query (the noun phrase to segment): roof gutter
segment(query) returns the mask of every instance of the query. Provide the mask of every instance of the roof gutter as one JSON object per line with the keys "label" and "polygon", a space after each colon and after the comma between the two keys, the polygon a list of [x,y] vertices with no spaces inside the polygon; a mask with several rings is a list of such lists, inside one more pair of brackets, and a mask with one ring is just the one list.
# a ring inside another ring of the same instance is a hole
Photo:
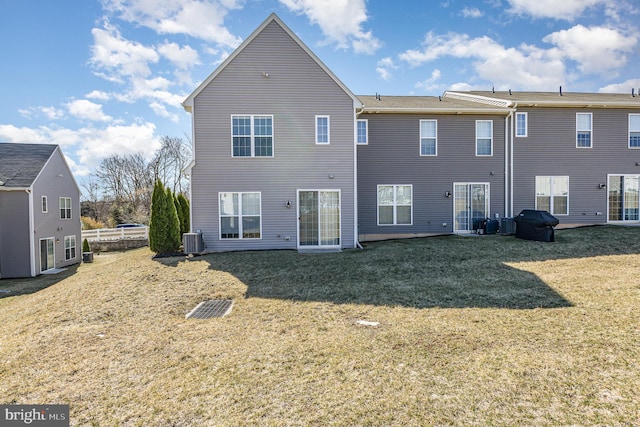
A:
{"label": "roof gutter", "polygon": [[361,113],[374,114],[382,113],[397,114],[456,114],[461,115],[466,114],[472,115],[494,114],[507,115],[511,112],[516,110],[501,108],[494,109],[490,108],[484,109],[465,108],[461,109],[453,108],[417,108],[395,107],[369,108],[364,106]]}
{"label": "roof gutter", "polygon": [[24,192],[31,193],[31,188],[29,187],[8,187],[0,186],[0,191],[11,192]]}
{"label": "roof gutter", "polygon": [[623,102],[616,102],[596,103],[592,102],[588,103],[580,102],[554,101],[544,101],[540,102],[530,101],[521,101],[519,107],[554,107],[577,108],[640,108],[640,104],[631,104]]}
{"label": "roof gutter", "polygon": [[490,105],[502,105],[513,108],[522,107],[555,107],[578,108],[606,108],[611,107],[616,108],[640,108],[640,103],[636,102],[622,102],[618,101],[606,102],[595,102],[573,101],[564,99],[555,101],[547,100],[542,100],[538,101],[534,100],[517,101],[512,99],[507,99],[499,97],[489,97],[481,95],[468,94],[457,92],[445,92],[444,96],[456,99],[478,102]]}

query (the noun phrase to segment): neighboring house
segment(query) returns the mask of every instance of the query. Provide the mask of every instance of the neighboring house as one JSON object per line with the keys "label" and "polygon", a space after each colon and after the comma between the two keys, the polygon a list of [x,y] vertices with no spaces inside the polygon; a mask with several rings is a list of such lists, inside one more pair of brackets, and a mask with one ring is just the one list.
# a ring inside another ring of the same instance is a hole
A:
{"label": "neighboring house", "polygon": [[448,92],[444,96],[513,109],[509,122],[510,144],[509,174],[510,215],[517,215],[521,210],[534,208],[548,211],[560,220],[560,226],[569,227],[581,225],[639,223],[640,159],[640,97],[634,94],[570,93],[560,91],[554,93],[528,92]]}
{"label": "neighboring house", "polygon": [[79,213],[80,191],[58,145],[35,144],[0,143],[0,278],[10,278],[36,276],[43,272],[81,262],[81,225]]}
{"label": "neighboring house", "polygon": [[449,98],[409,96],[380,96],[359,96],[364,106],[357,122],[361,137],[358,141],[358,180],[359,232],[361,241],[451,233],[467,232],[473,230],[473,221],[505,216],[506,173],[505,154],[506,139],[505,124],[511,109]]}
{"label": "neighboring house", "polygon": [[202,233],[205,251],[263,249],[334,250],[357,247],[359,241],[470,232],[479,219],[513,217],[524,209],[549,210],[565,226],[613,223],[640,223],[640,95],[509,92],[446,92],[442,97],[398,96],[355,96],[275,14],[271,14],[182,104],[192,114],[194,158],[188,169],[191,181],[191,231]]}
{"label": "neighboring house", "polygon": [[184,108],[192,114],[194,160],[190,166],[192,231],[201,231],[207,251],[262,249],[336,250],[355,247],[357,239],[356,214],[356,179],[355,111],[361,106],[360,102],[276,15],[272,14],[183,102]]}

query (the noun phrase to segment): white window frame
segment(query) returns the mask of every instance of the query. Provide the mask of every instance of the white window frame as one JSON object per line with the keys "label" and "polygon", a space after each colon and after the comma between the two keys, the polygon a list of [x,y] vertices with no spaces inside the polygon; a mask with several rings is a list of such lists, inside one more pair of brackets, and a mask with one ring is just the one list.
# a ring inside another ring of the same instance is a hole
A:
{"label": "white window frame", "polygon": [[[552,215],[559,216],[568,216],[570,212],[570,177],[566,175],[556,176],[545,175],[535,176],[535,210],[539,209],[538,202],[538,178],[550,179],[549,185],[550,193],[548,196],[550,198],[549,203],[549,211]],[[562,194],[556,194],[554,188],[554,180],[559,178],[566,179],[567,191],[566,196]],[[554,197],[566,197],[566,213],[557,213],[554,204]]]}
{"label": "white window frame", "polygon": [[[494,137],[493,126],[493,120],[476,120],[475,125],[475,151],[476,157],[493,157],[493,141]],[[481,123],[490,123],[490,129],[491,133],[490,140],[490,154],[478,154],[478,143],[479,139],[488,139],[486,138],[479,138],[478,131],[478,125]]]}
{"label": "white window frame", "polygon": [[[516,112],[515,134],[516,137],[528,137],[528,113],[526,112]],[[522,132],[520,132],[519,125],[519,117],[523,117],[523,127]]]}
{"label": "white window frame", "polygon": [[[640,139],[640,114],[635,113],[631,113],[629,114],[628,123],[628,148],[631,149],[640,149],[640,142],[639,140],[639,145],[635,146],[632,146],[631,143],[632,133],[637,133],[636,137]],[[638,128],[634,129],[632,127],[632,117],[635,117],[638,122]]]}
{"label": "white window frame", "polygon": [[[315,141],[316,145],[330,145],[330,115],[315,115]],[[320,137],[321,135],[319,131],[320,126],[319,119],[326,119],[326,141],[320,141]]]}
{"label": "white window frame", "polygon": [[[66,236],[64,237],[64,241],[65,259],[66,261],[74,259],[77,257],[77,240],[75,235],[69,235],[71,236]],[[73,256],[70,256],[70,251],[73,251]]]}
{"label": "white window frame", "polygon": [[[262,212],[262,197],[261,192],[237,192],[230,191],[226,192],[218,192],[219,233],[218,235],[220,240],[261,240],[263,235],[262,220],[263,219]],[[242,198],[243,194],[259,194],[259,237],[244,237],[243,222],[243,217],[253,217],[257,215],[253,214],[243,214]],[[238,210],[237,215],[223,215],[222,211],[220,207],[221,203],[221,198],[223,194],[238,194]],[[237,218],[238,224],[238,237],[222,237],[222,218],[226,217],[233,217]]]}
{"label": "white window frame", "polygon": [[[376,207],[377,213],[377,226],[409,226],[413,225],[413,197],[414,193],[412,184],[378,184],[377,187],[376,198],[377,196],[377,203]],[[398,187],[410,187],[411,191],[411,200],[409,205],[405,204],[397,204],[397,193]],[[380,187],[393,187],[393,201],[391,205],[380,205]],[[380,206],[392,206],[393,210],[393,223],[380,223]],[[409,206],[411,210],[410,219],[410,223],[398,223],[397,207],[404,207]]]}
{"label": "white window frame", "polygon": [[[368,119],[357,119],[356,124],[356,144],[359,145],[368,145]],[[359,124],[362,124],[360,123],[364,123],[365,129],[364,142],[360,142],[360,133]]]}
{"label": "white window frame", "polygon": [[[576,113],[576,148],[592,148],[594,143],[593,138],[593,113]],[[589,146],[583,146],[579,145],[579,138],[580,132],[589,132]],[[579,116],[589,116],[589,122],[590,126],[589,129],[581,129],[579,125]]]}
{"label": "white window frame", "polygon": [[42,196],[41,199],[41,205],[42,213],[48,213],[48,201],[47,196]]}
{"label": "white window frame", "polygon": [[[59,197],[59,207],[60,219],[63,220],[68,220],[72,219],[72,199],[69,197]],[[68,201],[68,205],[67,207],[67,203]]]}
{"label": "white window frame", "polygon": [[[433,157],[437,156],[438,148],[438,124],[436,119],[424,119],[419,122],[420,130],[419,128],[420,135],[419,152],[421,157]],[[422,122],[433,122],[435,126],[435,136],[424,136],[422,133]],[[434,140],[434,154],[423,154],[423,140]]]}
{"label": "white window frame", "polygon": [[[275,131],[274,120],[274,116],[270,114],[232,114],[230,119],[231,127],[231,157],[236,158],[273,158],[275,154],[275,140],[274,135]],[[251,148],[251,152],[250,156],[234,155],[234,138],[237,136],[250,137]],[[260,155],[256,155],[256,137],[261,137],[264,136],[270,136],[271,140],[271,155],[267,156]],[[250,135],[234,135],[234,118],[239,118],[242,117],[250,117]],[[256,135],[255,130],[255,118],[269,118],[271,121],[271,135]]]}

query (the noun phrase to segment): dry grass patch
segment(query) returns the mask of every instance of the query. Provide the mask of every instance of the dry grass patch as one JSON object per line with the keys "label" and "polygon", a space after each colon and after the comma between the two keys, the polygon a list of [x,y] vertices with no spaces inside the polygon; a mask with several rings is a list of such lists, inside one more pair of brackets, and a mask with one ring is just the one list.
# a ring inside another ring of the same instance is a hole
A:
{"label": "dry grass patch", "polygon": [[[220,425],[629,425],[640,419],[640,290],[639,229],[603,227],[557,231],[557,243],[547,244],[497,236],[477,238],[449,237],[369,244],[364,251],[347,251],[340,254],[302,255],[287,251],[214,254],[202,257],[153,260],[147,249],[99,256],[51,286],[34,293],[0,299],[0,395],[1,403],[70,403],[72,425],[122,426]],[[183,317],[199,302],[211,298],[232,298],[235,302],[231,315],[221,319],[187,320]],[[380,322],[378,327],[359,326],[358,319]],[[13,282],[2,280],[0,288]]]}

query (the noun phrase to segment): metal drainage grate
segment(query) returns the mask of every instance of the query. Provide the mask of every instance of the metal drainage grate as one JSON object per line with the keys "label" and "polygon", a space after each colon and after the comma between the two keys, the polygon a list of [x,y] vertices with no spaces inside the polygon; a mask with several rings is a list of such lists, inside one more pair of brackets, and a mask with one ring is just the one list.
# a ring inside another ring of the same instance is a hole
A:
{"label": "metal drainage grate", "polygon": [[231,312],[233,304],[233,300],[208,300],[200,303],[190,312],[186,316],[187,319],[191,318],[198,319],[205,319],[217,317],[223,317],[227,315]]}

